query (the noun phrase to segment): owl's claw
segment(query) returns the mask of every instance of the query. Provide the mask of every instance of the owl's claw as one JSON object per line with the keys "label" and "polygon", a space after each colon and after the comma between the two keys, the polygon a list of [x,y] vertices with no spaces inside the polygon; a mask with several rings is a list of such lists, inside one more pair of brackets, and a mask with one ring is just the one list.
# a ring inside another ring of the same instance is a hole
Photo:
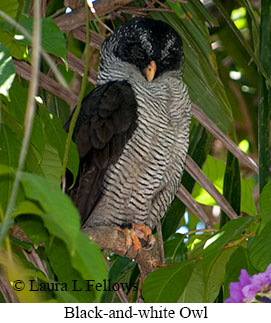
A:
{"label": "owl's claw", "polygon": [[145,242],[144,248],[147,250],[153,249],[152,248],[155,242],[155,239],[152,233],[151,229],[143,224],[133,224],[132,227],[133,228],[135,232],[137,237]]}
{"label": "owl's claw", "polygon": [[131,229],[126,228],[122,229],[119,229],[124,232],[125,236],[125,244],[127,248],[125,255],[127,255],[131,247],[137,254],[135,258],[139,255],[139,254],[142,248],[149,250],[153,247],[155,240],[154,235],[153,237],[151,229],[143,224],[133,224]]}
{"label": "owl's claw", "polygon": [[126,244],[128,251],[129,249],[129,248],[133,246],[134,251],[139,251],[142,247],[142,246],[134,230],[132,229],[125,228],[124,230],[125,236],[125,244]]}

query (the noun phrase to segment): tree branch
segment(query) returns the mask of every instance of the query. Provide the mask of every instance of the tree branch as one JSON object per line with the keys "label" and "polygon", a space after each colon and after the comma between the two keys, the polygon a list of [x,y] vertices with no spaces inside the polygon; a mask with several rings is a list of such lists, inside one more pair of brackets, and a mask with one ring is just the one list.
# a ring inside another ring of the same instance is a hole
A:
{"label": "tree branch", "polygon": [[127,257],[131,259],[135,259],[138,264],[143,280],[145,279],[148,274],[158,267],[162,262],[159,245],[156,239],[153,248],[149,250],[142,248],[139,254],[131,248],[127,251],[125,235],[123,231],[106,226],[97,227],[85,230],[84,231],[89,237],[93,241],[99,245],[103,249],[109,249],[113,252],[119,255]]}
{"label": "tree branch", "polygon": [[238,216],[224,196],[218,191],[212,183],[202,171],[198,165],[195,162],[188,154],[187,156],[185,166],[185,170],[207,191],[217,202],[223,210],[229,217],[231,219],[236,219]]}
{"label": "tree branch", "polygon": [[[55,21],[58,26],[62,32],[65,32],[73,30],[85,24],[85,8],[81,8],[69,14],[64,14],[56,18],[55,17]],[[94,7],[97,15],[101,17],[119,8],[120,7],[132,2],[132,0],[113,0],[109,1],[105,0],[101,0],[99,1],[94,3]],[[89,20],[94,20],[95,18],[93,14],[89,11]]]}

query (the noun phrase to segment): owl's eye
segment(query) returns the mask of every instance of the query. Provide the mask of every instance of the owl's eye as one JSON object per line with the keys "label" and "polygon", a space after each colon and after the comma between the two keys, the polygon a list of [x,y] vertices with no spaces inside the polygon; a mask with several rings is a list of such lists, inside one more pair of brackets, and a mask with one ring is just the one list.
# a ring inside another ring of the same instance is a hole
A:
{"label": "owl's eye", "polygon": [[131,49],[131,54],[135,59],[142,60],[146,59],[147,54],[146,54],[145,50],[140,47],[136,46],[133,46]]}
{"label": "owl's eye", "polygon": [[167,55],[163,60],[162,63],[166,65],[170,65],[172,63],[173,57],[171,55]]}

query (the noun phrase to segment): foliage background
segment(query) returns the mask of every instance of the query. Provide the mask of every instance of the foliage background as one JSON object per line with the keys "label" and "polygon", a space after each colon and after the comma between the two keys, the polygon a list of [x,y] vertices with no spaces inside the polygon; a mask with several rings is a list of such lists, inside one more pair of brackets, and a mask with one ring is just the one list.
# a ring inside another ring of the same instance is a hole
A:
{"label": "foliage background", "polygon": [[[81,233],[78,214],[68,197],[61,190],[61,179],[66,167],[76,176],[78,166],[78,157],[74,143],[70,144],[69,155],[65,145],[67,138],[63,125],[81,96],[89,92],[94,87],[102,40],[117,26],[135,15],[145,15],[168,22],[182,36],[186,61],[184,78],[194,105],[191,129],[189,154],[196,164],[199,178],[187,167],[182,182],[185,191],[179,191],[162,223],[165,259],[171,266],[159,269],[148,275],[143,285],[143,297],[146,302],[223,302],[229,295],[229,282],[237,281],[242,267],[252,274],[265,270],[271,259],[271,219],[270,140],[270,5],[261,6],[259,1],[235,0],[215,1],[108,1],[100,0],[95,3],[97,16],[90,15],[89,25],[85,25],[85,10],[82,1],[41,1],[41,51],[38,81],[39,87],[35,97],[36,110],[31,123],[27,102],[33,93],[29,82],[32,78],[36,47],[26,33],[33,34],[33,0],[2,0],[0,6],[0,96],[1,112],[0,147],[0,241],[2,245],[0,256],[1,269],[0,300],[8,302],[16,301],[103,302],[136,301],[138,295],[139,271],[135,261],[109,253],[104,253],[85,235]],[[12,287],[19,278],[27,283],[34,278],[37,289],[44,282],[69,284],[66,290],[30,292],[28,288],[14,293]],[[88,290],[88,280],[102,281],[109,278],[111,283],[122,282],[126,288],[117,292]],[[198,169],[197,164],[212,183],[211,189]],[[31,134],[28,148],[23,149],[27,131]],[[74,279],[82,287],[82,291],[74,291]],[[19,163],[23,151],[27,152],[20,171]],[[84,72],[88,82],[86,89],[81,85]],[[90,34],[90,50],[86,50],[85,44]],[[72,8],[72,13],[66,14],[67,7]],[[89,67],[85,61],[90,54]],[[197,106],[204,116],[197,114]],[[259,171],[254,161],[259,161]],[[13,23],[18,22],[25,30]],[[16,179],[19,187],[16,193]],[[188,203],[191,194],[194,199]]]}

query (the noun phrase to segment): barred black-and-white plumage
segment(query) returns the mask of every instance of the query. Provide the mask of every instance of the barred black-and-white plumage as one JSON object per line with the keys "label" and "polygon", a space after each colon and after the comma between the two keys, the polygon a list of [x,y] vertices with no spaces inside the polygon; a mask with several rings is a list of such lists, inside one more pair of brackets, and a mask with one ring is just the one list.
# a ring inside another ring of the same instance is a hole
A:
{"label": "barred black-and-white plumage", "polygon": [[[134,223],[142,223],[153,229],[159,218],[163,217],[167,208],[172,201],[180,183],[188,147],[190,120],[190,101],[186,85],[182,82],[183,57],[181,40],[175,31],[165,23],[145,18],[135,18],[119,27],[112,36],[106,39],[102,47],[97,86],[84,100],[76,126],[74,137],[81,159],[79,172],[76,185],[69,193],[81,213],[83,228],[105,225],[129,226]],[[156,64],[156,71],[153,80],[148,82],[144,72],[153,60]]]}

